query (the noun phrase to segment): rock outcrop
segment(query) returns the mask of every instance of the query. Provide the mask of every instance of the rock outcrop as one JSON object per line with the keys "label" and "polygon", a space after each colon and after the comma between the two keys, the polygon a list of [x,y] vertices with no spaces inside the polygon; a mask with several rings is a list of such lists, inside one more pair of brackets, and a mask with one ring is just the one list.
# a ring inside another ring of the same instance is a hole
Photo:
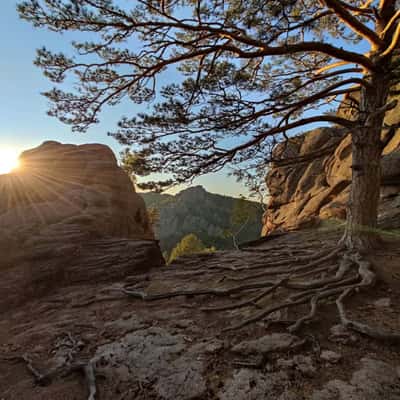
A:
{"label": "rock outcrop", "polygon": [[[329,127],[313,130],[279,145],[274,151],[275,158],[279,160],[271,165],[266,180],[270,196],[268,207],[264,217],[263,236],[279,231],[287,231],[309,227],[317,225],[321,220],[332,219],[344,220],[346,216],[346,209],[350,191],[351,177],[351,136],[347,134],[341,129]],[[392,138],[383,151],[382,160],[382,179],[380,213],[379,218],[382,227],[389,228],[400,227],[400,130],[396,135]]]}
{"label": "rock outcrop", "polygon": [[[400,362],[397,345],[390,346],[368,338],[337,324],[336,305],[330,301],[317,310],[317,320],[304,326],[303,330],[295,333],[285,333],[283,327],[309,312],[309,307],[282,309],[238,330],[227,330],[248,318],[264,312],[275,303],[279,305],[286,295],[285,289],[268,296],[259,294],[267,289],[236,290],[223,296],[223,290],[247,284],[261,284],[276,278],[270,276],[259,278],[257,273],[270,273],[279,265],[303,265],[300,260],[325,248],[329,254],[336,245],[340,232],[312,229],[260,239],[257,245],[246,247],[241,251],[228,251],[182,257],[166,268],[154,268],[147,272],[113,281],[101,280],[95,285],[83,280],[67,287],[59,287],[40,298],[34,297],[22,306],[5,310],[0,321],[0,398],[6,400],[85,399],[108,400],[112,399],[203,400],[400,400]],[[395,332],[400,332],[400,288],[382,283],[380,287],[358,294],[350,313],[354,319]],[[399,239],[378,258],[379,263],[393,272],[398,263]],[[90,379],[97,389],[95,397],[88,397]],[[142,293],[154,298],[151,302],[131,293]],[[382,312],[382,297],[391,309]],[[256,271],[252,280],[245,279],[252,271]],[[163,293],[169,293],[172,297],[162,297]]]}
{"label": "rock outcrop", "polygon": [[20,157],[20,168],[13,173],[0,176],[0,266],[2,273],[0,288],[2,294],[0,304],[9,303],[51,287],[56,282],[76,282],[82,280],[97,282],[102,279],[115,279],[138,269],[147,269],[152,265],[160,265],[162,259],[147,218],[147,213],[143,199],[136,193],[126,173],[119,167],[112,151],[106,145],[90,144],[79,146],[54,142],[45,142],[41,146],[23,153]]}
{"label": "rock outcrop", "polygon": [[[309,299],[315,298],[304,285],[315,285],[331,272],[333,260],[338,258],[337,247],[341,229],[312,229],[271,236],[243,246],[241,251],[218,251],[179,258],[166,268],[149,268],[161,264],[160,253],[144,219],[134,219],[128,224],[113,223],[113,217],[129,220],[130,212],[146,213],[133,191],[131,198],[138,201],[136,208],[110,208],[110,198],[117,194],[111,188],[120,174],[115,161],[109,165],[110,196],[106,202],[99,189],[95,206],[70,210],[30,219],[24,224],[1,226],[2,253],[16,251],[15,256],[2,259],[2,274],[0,286],[0,398],[6,400],[82,399],[111,400],[133,399],[186,400],[212,399],[229,400],[291,400],[400,399],[400,373],[397,347],[390,347],[351,330],[349,326],[338,325],[336,305],[330,301],[320,305],[315,321],[307,320]],[[400,331],[400,277],[394,274],[398,264],[400,239],[396,237],[374,256],[383,280],[378,287],[358,294],[351,311],[351,318],[396,333]],[[47,210],[46,206],[59,204],[69,208],[57,198],[76,199],[70,194],[72,175],[58,174],[69,184],[49,185],[47,189],[57,190],[57,195],[44,203],[39,196],[31,203],[19,192],[3,201],[4,221],[20,221],[25,212],[36,204],[38,210]],[[27,190],[22,171],[5,179],[21,180],[19,188]],[[22,292],[30,300],[16,307],[10,306]],[[301,331],[293,332],[293,322],[306,321]],[[304,281],[293,279],[296,264]],[[91,187],[90,181],[80,182],[76,190]],[[293,288],[292,301],[288,300],[289,282]],[[291,333],[283,333],[279,326],[287,326]],[[321,275],[311,279],[310,271]],[[95,178],[102,183],[100,174]]]}

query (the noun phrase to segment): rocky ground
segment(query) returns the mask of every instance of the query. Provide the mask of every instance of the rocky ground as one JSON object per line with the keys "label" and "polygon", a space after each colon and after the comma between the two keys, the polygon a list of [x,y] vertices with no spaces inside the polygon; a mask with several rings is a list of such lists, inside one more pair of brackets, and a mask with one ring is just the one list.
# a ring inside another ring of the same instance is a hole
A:
{"label": "rocky ground", "polygon": [[[242,250],[201,254],[179,259],[166,267],[148,221],[144,203],[108,148],[98,145],[77,146],[46,142],[37,148],[23,153],[21,170],[0,177],[0,386],[0,400],[97,400],[148,399],[181,400],[197,399],[272,400],[400,400],[400,313],[399,234],[382,225],[385,241],[372,255],[347,254],[338,245],[341,228],[325,222],[312,229],[272,235],[244,246]],[[387,210],[398,214],[399,207],[393,203]],[[385,220],[394,220],[389,212]]]}
{"label": "rocky ground", "polygon": [[[316,260],[333,252],[340,232],[333,230],[315,229],[275,236],[256,242],[240,251],[220,252],[183,258],[169,266],[154,268],[144,274],[139,271],[116,280],[96,280],[72,283],[57,288],[40,297],[34,297],[15,308],[4,311],[0,323],[0,400],[77,399],[175,399],[328,400],[400,400],[400,344],[382,342],[344,328],[340,323],[334,300],[328,298],[322,302],[314,320],[292,334],[285,329],[310,311],[308,304],[284,308],[237,329],[233,329],[287,295],[285,287],[253,300],[265,278],[257,278],[253,271],[264,272],[279,265],[285,268],[304,265],[318,253]],[[345,300],[351,318],[394,333],[400,331],[400,274],[395,272],[400,260],[399,240],[391,236],[379,251],[369,257],[379,272],[380,282],[372,289],[359,292]],[[334,264],[339,256],[335,255],[313,268]],[[250,271],[256,278],[247,279]],[[238,307],[229,309],[234,304]]]}

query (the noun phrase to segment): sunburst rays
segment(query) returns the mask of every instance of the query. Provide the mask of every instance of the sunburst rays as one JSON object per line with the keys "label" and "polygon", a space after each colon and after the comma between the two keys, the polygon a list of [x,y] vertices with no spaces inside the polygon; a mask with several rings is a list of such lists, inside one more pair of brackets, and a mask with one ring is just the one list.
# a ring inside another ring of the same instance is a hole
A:
{"label": "sunburst rays", "polygon": [[[83,191],[88,188],[82,181],[80,172],[73,168],[69,171],[63,171],[63,173],[57,173],[60,171],[52,171],[50,167],[44,168],[32,168],[28,165],[25,165],[12,174],[1,175],[0,182],[0,209],[3,220],[10,210],[15,223],[22,224],[29,222],[26,219],[36,220],[40,225],[44,224],[53,223],[58,219],[64,219],[84,211],[85,208]],[[26,213],[29,207],[30,212]],[[5,219],[1,222],[5,223]]]}
{"label": "sunburst rays", "polygon": [[9,173],[11,172],[19,166],[19,155],[17,150],[9,148],[0,147],[0,175]]}

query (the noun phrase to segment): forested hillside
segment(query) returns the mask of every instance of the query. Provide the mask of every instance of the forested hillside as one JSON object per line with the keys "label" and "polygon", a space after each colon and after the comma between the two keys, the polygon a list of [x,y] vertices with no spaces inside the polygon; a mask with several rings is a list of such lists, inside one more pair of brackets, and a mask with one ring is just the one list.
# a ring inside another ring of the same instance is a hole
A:
{"label": "forested hillside", "polygon": [[[186,235],[190,233],[196,234],[207,247],[214,246],[218,249],[233,248],[232,238],[226,232],[232,227],[231,220],[234,209],[239,199],[210,193],[201,186],[195,186],[182,191],[175,196],[166,194],[148,193],[141,193],[145,201],[147,208],[155,208],[159,210],[159,224],[155,227],[156,235],[159,239],[163,251],[169,251]],[[238,236],[238,242],[253,240],[260,236],[262,224],[262,207],[256,202],[245,202],[249,205],[254,205],[254,216],[245,226]]]}

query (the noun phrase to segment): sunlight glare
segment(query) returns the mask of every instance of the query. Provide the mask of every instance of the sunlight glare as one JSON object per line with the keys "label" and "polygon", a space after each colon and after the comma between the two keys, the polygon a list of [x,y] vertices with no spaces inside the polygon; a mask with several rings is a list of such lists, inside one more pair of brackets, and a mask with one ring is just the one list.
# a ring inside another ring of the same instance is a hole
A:
{"label": "sunlight glare", "polygon": [[18,160],[19,155],[17,151],[13,149],[7,148],[1,148],[0,146],[0,175],[2,174],[6,174],[11,172],[19,166],[19,158]]}

